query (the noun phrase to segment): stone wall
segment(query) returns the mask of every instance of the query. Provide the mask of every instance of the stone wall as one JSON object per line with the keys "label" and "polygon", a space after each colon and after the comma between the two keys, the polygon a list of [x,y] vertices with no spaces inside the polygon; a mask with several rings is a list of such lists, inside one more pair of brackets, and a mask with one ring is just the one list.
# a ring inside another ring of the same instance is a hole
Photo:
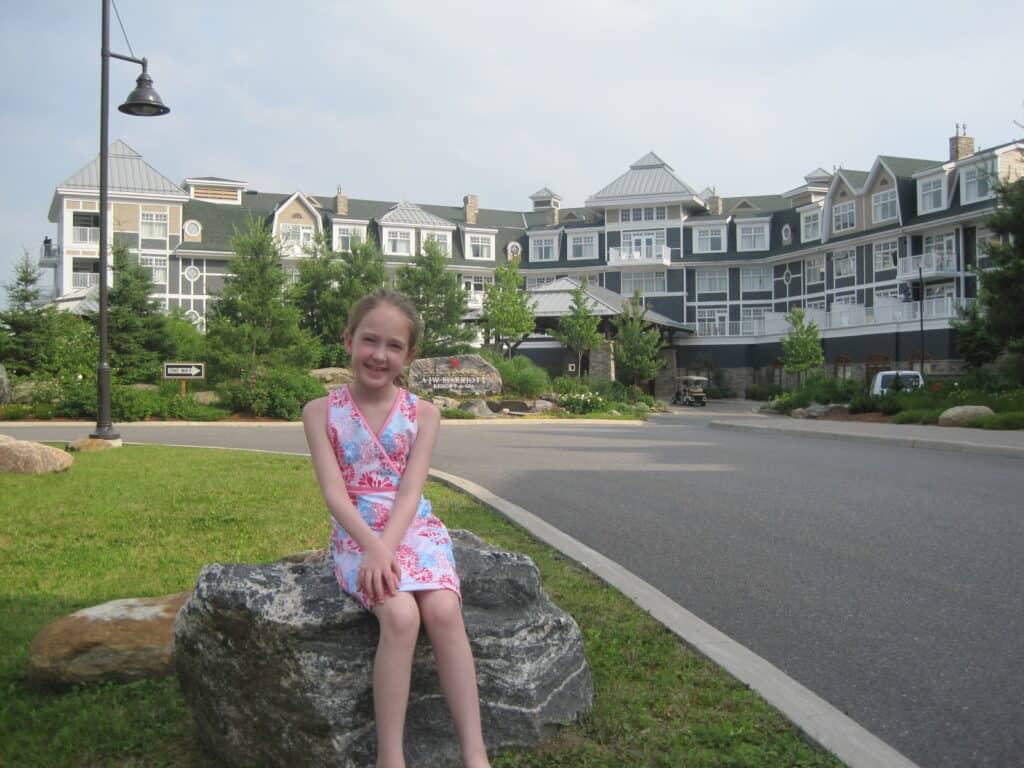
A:
{"label": "stone wall", "polygon": [[605,380],[615,380],[614,348],[614,343],[610,341],[605,341],[589,352],[589,376],[594,379]]}
{"label": "stone wall", "polygon": [[662,356],[665,361],[665,364],[656,375],[654,395],[656,399],[666,401],[671,400],[676,390],[677,364],[677,357],[675,349],[669,348],[662,351]]}

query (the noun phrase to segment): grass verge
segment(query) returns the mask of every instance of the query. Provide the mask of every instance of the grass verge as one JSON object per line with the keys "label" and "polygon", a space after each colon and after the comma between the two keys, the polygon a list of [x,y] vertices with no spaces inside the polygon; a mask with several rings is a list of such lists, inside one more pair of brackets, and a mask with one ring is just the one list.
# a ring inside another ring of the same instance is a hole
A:
{"label": "grass verge", "polygon": [[[190,588],[201,566],[214,561],[265,561],[325,544],[328,526],[318,490],[306,458],[215,450],[136,446],[95,454],[78,454],[70,472],[43,477],[0,475],[0,493],[5,509],[0,531],[0,766],[154,766],[211,768],[217,764],[203,753],[175,680],[83,686],[62,694],[35,691],[24,679],[30,640],[48,623],[71,611],[112,599],[166,594]],[[625,597],[512,524],[462,494],[432,483],[426,492],[449,527],[470,529],[496,545],[528,553],[540,567],[546,590],[580,623],[595,681],[594,713],[538,750],[496,756],[494,768],[619,768],[638,766],[818,767],[840,765],[831,755],[806,742],[797,730],[756,695],[694,652]]]}

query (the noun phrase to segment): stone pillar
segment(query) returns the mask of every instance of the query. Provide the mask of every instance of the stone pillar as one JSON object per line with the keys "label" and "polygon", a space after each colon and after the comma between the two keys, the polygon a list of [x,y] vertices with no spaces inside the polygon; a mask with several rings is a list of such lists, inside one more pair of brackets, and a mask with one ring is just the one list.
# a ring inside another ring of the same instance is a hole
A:
{"label": "stone pillar", "polygon": [[335,213],[338,215],[348,215],[348,198],[338,185],[336,193],[336,209]]}
{"label": "stone pillar", "polygon": [[677,351],[673,348],[662,349],[661,355],[666,364],[656,373],[654,395],[657,400],[670,401],[674,395],[676,387],[677,365]]}
{"label": "stone pillar", "polygon": [[600,380],[615,380],[614,347],[614,342],[605,340],[596,347],[589,351],[589,374],[590,378]]}
{"label": "stone pillar", "polygon": [[463,200],[465,221],[467,224],[474,225],[477,223],[478,206],[478,196],[473,194],[465,196]]}

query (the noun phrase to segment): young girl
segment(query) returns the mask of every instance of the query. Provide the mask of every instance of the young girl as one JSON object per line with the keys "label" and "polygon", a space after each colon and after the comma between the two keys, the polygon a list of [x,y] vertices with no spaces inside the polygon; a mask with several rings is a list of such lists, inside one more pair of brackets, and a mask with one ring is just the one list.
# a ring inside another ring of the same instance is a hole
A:
{"label": "young girl", "polygon": [[351,359],[354,382],[307,404],[302,417],[316,475],[333,521],[331,549],[340,586],[379,618],[380,634],[373,672],[374,701],[377,735],[377,765],[381,768],[404,767],[403,730],[410,685],[412,660],[421,621],[432,643],[442,687],[453,717],[466,768],[489,767],[483,740],[474,663],[461,612],[460,588],[448,533],[422,493],[440,423],[439,409],[399,387],[395,381],[414,356],[422,323],[410,299],[396,292],[380,291],[362,298],[351,309],[343,341]]}

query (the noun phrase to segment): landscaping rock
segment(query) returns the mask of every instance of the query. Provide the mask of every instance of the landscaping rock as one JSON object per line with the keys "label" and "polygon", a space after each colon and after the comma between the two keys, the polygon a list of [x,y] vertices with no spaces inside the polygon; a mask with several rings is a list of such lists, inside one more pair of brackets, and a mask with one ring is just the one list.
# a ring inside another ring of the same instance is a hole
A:
{"label": "landscaping rock", "polygon": [[[377,620],[339,589],[328,554],[305,563],[217,564],[205,566],[175,625],[175,668],[202,742],[226,766],[334,766],[350,768],[373,765],[375,744],[372,701],[372,669],[378,634]],[[545,596],[536,567],[527,556],[492,548],[465,531],[451,532],[463,587],[463,609],[477,667],[485,740],[490,750],[535,746],[592,708],[593,688],[578,625]],[[458,766],[457,743],[425,631],[417,646],[406,726],[406,748],[410,766]]]}
{"label": "landscaping rock", "polygon": [[496,368],[479,355],[471,354],[453,356],[418,359],[411,364],[409,370],[409,386],[413,391],[428,393],[450,393],[458,395],[486,395],[497,394],[502,391],[502,379]]}
{"label": "landscaping rock", "polygon": [[946,409],[939,417],[938,424],[941,426],[964,426],[973,419],[983,416],[992,415],[994,412],[986,406],[968,405],[964,405]]}
{"label": "landscaping rock", "polygon": [[486,401],[479,399],[464,401],[459,407],[460,410],[467,411],[479,418],[496,418],[495,413],[491,410]]}
{"label": "landscaping rock", "polygon": [[8,404],[11,400],[11,396],[12,394],[10,381],[5,366],[0,363],[0,405]]}
{"label": "landscaping rock", "polygon": [[156,385],[145,383],[134,383],[127,386],[131,389],[148,392],[158,392],[160,388],[158,385]]}
{"label": "landscaping rock", "polygon": [[32,381],[19,381],[12,385],[9,402],[16,404],[23,404],[27,405],[36,402],[36,392],[43,387]]}
{"label": "landscaping rock", "polygon": [[173,621],[190,593],[184,592],[161,597],[122,599],[87,608],[60,619],[43,629],[30,645],[29,676],[36,684],[52,687],[65,687],[75,684],[112,680],[125,681],[166,676],[172,671]]}
{"label": "landscaping rock", "polygon": [[525,401],[517,400],[501,400],[499,401],[486,401],[488,406],[493,413],[514,412],[518,412],[522,413],[530,410],[530,406]]}
{"label": "landscaping rock", "polygon": [[72,452],[93,452],[122,447],[124,441],[120,438],[112,440],[92,438],[87,437],[75,440],[67,444],[67,451]]}
{"label": "landscaping rock", "polygon": [[457,399],[440,395],[434,395],[429,397],[429,400],[440,409],[455,409],[459,408],[460,403]]}
{"label": "landscaping rock", "polygon": [[353,378],[351,371],[349,369],[338,367],[327,367],[310,371],[310,375],[320,380],[326,391],[330,391],[338,387],[352,382]]}
{"label": "landscaping rock", "polygon": [[0,472],[5,472],[27,474],[45,474],[67,470],[73,462],[73,457],[67,452],[35,442],[18,440],[14,440],[7,442],[0,442]]}
{"label": "landscaping rock", "polygon": [[537,399],[532,402],[531,411],[538,413],[545,413],[559,410],[557,405],[553,402],[543,399]]}
{"label": "landscaping rock", "polygon": [[221,397],[214,391],[204,390],[192,393],[193,398],[199,405],[216,405],[221,403]]}
{"label": "landscaping rock", "polygon": [[16,438],[6,435],[0,434],[0,444],[14,442]]}

